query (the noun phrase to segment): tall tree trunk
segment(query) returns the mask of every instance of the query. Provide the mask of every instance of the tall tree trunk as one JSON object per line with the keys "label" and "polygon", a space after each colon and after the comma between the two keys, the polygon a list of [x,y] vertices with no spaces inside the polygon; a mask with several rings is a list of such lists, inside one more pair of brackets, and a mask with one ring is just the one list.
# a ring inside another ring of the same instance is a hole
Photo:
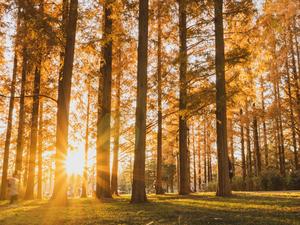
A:
{"label": "tall tree trunk", "polygon": [[204,182],[206,186],[207,182],[207,128],[206,121],[204,121],[204,145],[203,158],[204,164],[203,162],[204,174]]}
{"label": "tall tree trunk", "polygon": [[[87,82],[87,86],[88,92],[87,99],[87,103],[86,110],[87,108],[86,115],[86,122],[85,141],[85,145],[84,164],[83,177],[82,184],[82,188],[81,197],[83,198],[87,197],[88,178],[88,160],[89,142],[89,129],[90,111],[90,84],[88,80]],[[88,77],[87,79],[89,79]]]}
{"label": "tall tree trunk", "polygon": [[226,122],[227,118],[226,111],[226,99],[225,76],[225,65],[224,42],[223,17],[223,0],[214,0],[215,24],[215,46],[216,52],[215,56],[216,80],[216,113],[217,141],[218,168],[218,181],[217,196],[227,196],[231,195],[231,190],[229,178],[228,152],[227,145],[227,127]]}
{"label": "tall tree trunk", "polygon": [[[119,161],[119,151],[120,143],[119,145],[120,135],[120,120],[121,114],[120,116],[121,98],[121,84],[122,70],[120,69],[117,74],[116,81],[116,94],[115,121],[114,134],[113,163],[112,169],[111,188],[112,194],[114,194],[118,195],[118,173],[119,165],[118,167]],[[122,68],[122,64],[121,57],[122,52],[121,47],[118,53],[118,60],[119,68]]]}
{"label": "tall tree trunk", "polygon": [[252,171],[252,162],[251,145],[250,128],[250,117],[248,109],[248,104],[247,102],[246,110],[246,114],[247,118],[246,123],[246,127],[247,147],[247,175],[250,179],[251,178],[253,174]]}
{"label": "tall tree trunk", "polygon": [[298,168],[298,153],[297,148],[296,131],[295,119],[294,115],[293,102],[291,88],[291,81],[290,77],[289,68],[288,59],[286,59],[286,64],[287,82],[288,96],[289,100],[290,116],[291,127],[292,135],[292,143],[294,151],[294,165],[296,171]]}
{"label": "tall tree trunk", "polygon": [[[187,82],[186,78],[187,66],[187,45],[186,41],[187,37],[186,12],[186,0],[179,0],[179,30],[180,48],[179,59],[180,63],[179,67],[180,73],[180,79],[179,77],[180,87],[179,108],[180,112],[185,112],[187,105]],[[188,162],[189,164],[189,159],[187,137],[188,128],[187,127],[187,120],[185,115],[180,114],[179,119],[179,144],[180,166],[180,187],[179,194],[186,195],[190,193],[189,167]]]}
{"label": "tall tree trunk", "polygon": [[111,125],[111,94],[112,84],[111,86],[112,78],[112,23],[111,12],[112,4],[112,0],[106,0],[104,4],[103,25],[103,38],[105,41],[105,45],[104,43],[101,50],[102,54],[102,59],[100,71],[99,94],[99,104],[97,128],[97,178],[96,195],[98,199],[105,198],[111,198],[110,175],[110,147]]}
{"label": "tall tree trunk", "polygon": [[[8,115],[7,122],[6,136],[4,150],[3,162],[2,171],[2,176],[1,187],[0,200],[4,200],[6,196],[7,182],[8,167],[9,157],[10,139],[11,141],[12,126],[13,118],[15,90],[17,73],[18,59],[17,51],[15,50],[14,62],[13,67],[13,71],[11,83],[10,88],[10,95]],[[15,49],[17,46],[17,39],[15,43]],[[19,24],[19,17],[18,20],[17,24]],[[17,30],[18,32],[18,27]]]}
{"label": "tall tree trunk", "polygon": [[23,53],[22,71],[21,86],[21,90],[19,104],[19,111],[18,132],[17,139],[16,156],[15,171],[21,171],[22,167],[22,159],[24,143],[24,136],[25,116],[25,97],[26,83],[27,77],[28,57],[27,48],[23,46]]}
{"label": "tall tree trunk", "polygon": [[63,69],[61,79],[59,83],[58,92],[58,103],[57,116],[56,139],[55,174],[54,188],[52,198],[58,205],[65,205],[67,202],[67,175],[64,166],[67,153],[68,145],[68,136],[69,114],[72,75],[73,67],[75,44],[76,31],[78,12],[77,13],[78,4],[78,0],[71,0],[69,9],[68,22],[66,33],[66,43],[65,47],[64,56]]}
{"label": "tall tree trunk", "polygon": [[234,144],[233,127],[233,122],[231,118],[229,120],[228,118],[229,126],[228,128],[229,132],[229,141],[230,145],[229,143],[230,149],[230,158],[232,166],[232,175],[235,176],[235,165],[234,148]]}
{"label": "tall tree trunk", "polygon": [[43,197],[43,186],[42,188],[43,182],[43,102],[41,99],[40,104],[39,120],[38,141],[38,184],[37,197],[38,199],[42,199]]}
{"label": "tall tree trunk", "polygon": [[256,176],[259,176],[261,172],[261,156],[259,142],[258,128],[258,124],[256,112],[255,104],[253,104],[254,115],[253,116],[253,129],[254,145],[255,155],[255,159],[256,167],[255,165],[256,171]]}
{"label": "tall tree trunk", "polygon": [[132,190],[131,203],[137,203],[146,202],[147,200],[145,188],[145,170],[146,130],[146,116],[147,94],[147,82],[148,46],[148,0],[139,0],[139,27],[138,50],[137,80],[137,98],[136,113],[135,136],[135,145],[134,158],[133,179]]}
{"label": "tall tree trunk", "polygon": [[268,144],[267,139],[267,130],[266,126],[265,111],[265,105],[264,88],[264,81],[262,77],[261,78],[261,95],[262,111],[263,115],[262,117],[263,129],[263,133],[264,151],[264,158],[265,168],[267,168],[269,164]]}
{"label": "tall tree trunk", "polygon": [[241,152],[242,168],[242,175],[244,186],[245,184],[245,179],[247,174],[246,173],[246,167],[245,154],[245,150],[244,133],[244,128],[243,117],[242,119],[243,115],[243,111],[244,110],[240,109],[240,127],[241,143]]}
{"label": "tall tree trunk", "polygon": [[157,17],[158,22],[157,35],[158,42],[157,49],[157,89],[158,107],[157,118],[158,122],[157,139],[157,163],[156,180],[156,184],[155,186],[156,190],[156,194],[163,194],[164,192],[162,186],[162,61],[161,57],[162,53],[162,41],[161,14],[160,9],[161,11],[161,0],[158,0]]}
{"label": "tall tree trunk", "polygon": [[40,85],[41,75],[41,62],[38,62],[38,65],[36,65],[35,72],[34,80],[33,97],[32,111],[31,122],[30,146],[29,166],[28,175],[27,185],[25,194],[24,199],[29,200],[34,198],[35,173],[36,169],[36,160],[38,133],[38,126],[39,104]]}
{"label": "tall tree trunk", "polygon": [[202,177],[201,162],[201,137],[200,128],[202,127],[199,127],[198,140],[198,185],[199,191],[200,191],[202,187],[201,188],[202,184],[202,180],[201,175]]}
{"label": "tall tree trunk", "polygon": [[192,138],[193,142],[193,176],[194,192],[198,191],[197,190],[197,174],[196,170],[197,172],[196,163],[196,154],[195,139],[195,131],[193,126],[193,140]]}

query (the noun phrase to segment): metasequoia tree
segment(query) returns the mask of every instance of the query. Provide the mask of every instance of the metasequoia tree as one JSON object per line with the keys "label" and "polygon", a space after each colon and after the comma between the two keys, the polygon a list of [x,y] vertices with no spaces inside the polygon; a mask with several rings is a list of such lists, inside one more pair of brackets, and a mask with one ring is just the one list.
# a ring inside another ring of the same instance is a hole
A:
{"label": "metasequoia tree", "polygon": [[133,172],[132,194],[131,199],[131,203],[135,203],[146,202],[147,200],[145,188],[145,166],[146,134],[146,114],[147,92],[147,81],[148,45],[148,0],[139,0],[139,32],[138,43],[137,76],[137,91],[136,112],[135,135],[134,161]]}
{"label": "metasequoia tree", "polygon": [[217,196],[227,196],[231,195],[231,189],[229,179],[228,151],[227,148],[227,129],[226,122],[227,118],[226,113],[226,100],[225,77],[225,65],[224,42],[223,15],[223,0],[214,0],[215,24],[215,45],[216,53],[215,51],[216,85],[216,117],[217,139],[217,144],[218,166],[218,181]]}
{"label": "metasequoia tree", "polygon": [[98,110],[97,133],[97,179],[96,194],[97,198],[111,198],[110,181],[110,151],[111,121],[111,103],[112,61],[112,21],[111,14],[112,0],[106,0],[104,3],[103,26],[103,38],[104,42],[101,50],[102,56],[102,60],[100,69],[98,97]]}
{"label": "metasequoia tree", "polygon": [[187,59],[188,61],[187,52],[187,42],[186,44],[187,36],[186,13],[187,4],[186,0],[179,0],[179,37],[180,41],[179,54],[179,67],[180,75],[179,73],[180,78],[179,85],[180,92],[179,101],[179,111],[180,109],[179,116],[179,157],[180,161],[179,165],[180,169],[180,177],[179,179],[180,183],[179,190],[179,194],[186,195],[190,193],[189,167],[188,163],[189,163],[188,157],[189,157],[188,151],[187,134],[188,130],[187,123],[187,117],[186,113],[187,105],[187,82],[186,78],[187,68]]}
{"label": "metasequoia tree", "polygon": [[57,113],[56,141],[55,172],[55,179],[54,188],[53,192],[52,199],[59,204],[66,204],[67,200],[67,186],[66,181],[67,176],[64,165],[68,147],[68,136],[69,114],[70,103],[71,85],[73,67],[74,55],[75,43],[76,31],[78,12],[77,13],[78,5],[78,0],[71,0],[68,9],[68,21],[66,29],[66,38],[64,56],[63,66],[61,78],[59,82],[58,92]]}

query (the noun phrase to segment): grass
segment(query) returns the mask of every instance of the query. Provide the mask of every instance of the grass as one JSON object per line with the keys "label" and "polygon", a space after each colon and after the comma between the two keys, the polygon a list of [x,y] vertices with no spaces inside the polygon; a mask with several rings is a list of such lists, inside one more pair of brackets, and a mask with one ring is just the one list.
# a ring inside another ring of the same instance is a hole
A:
{"label": "grass", "polygon": [[0,202],[0,225],[14,225],[18,224],[27,225],[49,225],[114,224],[143,224],[147,225],[162,224],[189,224],[193,225],[208,224],[214,225],[227,224],[257,224],[262,225],[285,224],[300,224],[300,192],[256,192],[252,193],[242,192],[235,192],[233,196],[229,198],[216,197],[213,193],[203,193],[195,194],[185,197],[170,194],[157,196],[153,195],[149,195],[149,203],[133,205],[129,203],[129,196],[125,196],[119,197],[107,202],[101,202],[91,198],[83,199],[71,199],[67,207],[55,207],[50,205],[47,200],[39,201],[23,201],[14,206],[9,206],[7,201]]}

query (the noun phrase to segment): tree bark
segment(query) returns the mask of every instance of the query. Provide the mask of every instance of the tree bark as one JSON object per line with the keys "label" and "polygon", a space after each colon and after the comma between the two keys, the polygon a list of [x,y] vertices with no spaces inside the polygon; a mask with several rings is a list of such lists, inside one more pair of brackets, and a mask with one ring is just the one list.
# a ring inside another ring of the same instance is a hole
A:
{"label": "tree bark", "polygon": [[253,104],[254,115],[253,116],[253,129],[254,145],[255,155],[255,159],[256,167],[255,165],[256,171],[256,176],[259,176],[261,172],[261,156],[259,142],[258,127],[258,123],[257,119],[256,112],[255,104]]}
{"label": "tree bark", "polygon": [[232,175],[235,176],[235,165],[234,148],[234,144],[233,127],[233,122],[231,118],[229,120],[228,118],[229,126],[228,128],[229,132],[229,141],[230,145],[229,143],[230,149],[230,158],[232,166]]}
{"label": "tree bark", "polygon": [[269,164],[268,144],[267,139],[267,130],[265,118],[265,105],[264,88],[264,82],[262,76],[261,79],[261,92],[262,108],[263,117],[262,115],[263,130],[263,134],[264,150],[264,158],[265,168],[267,168]]}
{"label": "tree bark", "polygon": [[147,94],[147,82],[148,46],[148,0],[139,0],[139,27],[138,50],[137,80],[137,92],[136,113],[135,136],[134,164],[133,173],[133,179],[132,190],[131,203],[139,203],[146,202],[147,200],[145,188],[145,152],[146,148],[145,144],[146,140],[146,116]]}
{"label": "tree bark", "polygon": [[216,111],[217,143],[218,167],[218,181],[217,196],[227,196],[231,195],[231,190],[229,178],[228,152],[227,145],[227,127],[226,122],[227,118],[226,111],[226,99],[225,76],[225,60],[224,39],[223,16],[223,0],[214,0],[215,24],[215,47],[216,51],[215,55],[216,73]]}
{"label": "tree bark", "polygon": [[243,111],[244,110],[240,109],[240,127],[241,143],[241,152],[242,168],[242,178],[245,186],[245,183],[246,179],[245,179],[247,175],[246,172],[246,166],[245,153],[245,149],[244,132],[244,128],[243,117],[242,119],[243,115]]}
{"label": "tree bark", "polygon": [[40,88],[41,72],[41,62],[38,62],[35,68],[34,84],[33,93],[34,97],[33,98],[32,110],[31,123],[30,147],[29,165],[28,174],[27,185],[25,194],[24,199],[26,200],[30,200],[34,198],[34,188],[35,180],[36,162],[38,133],[38,129],[39,99]]}
{"label": "tree bark", "polygon": [[98,199],[105,198],[111,198],[110,175],[111,177],[110,168],[110,147],[111,125],[111,98],[112,66],[112,26],[111,9],[112,5],[112,0],[106,0],[104,4],[103,25],[103,39],[105,42],[103,45],[101,50],[102,54],[102,61],[100,71],[101,75],[99,83],[99,92],[102,92],[99,96],[99,105],[97,127],[97,178],[96,195]]}
{"label": "tree bark", "polygon": [[292,96],[291,87],[291,81],[290,77],[289,68],[288,59],[286,59],[286,68],[287,82],[288,96],[289,100],[290,116],[291,127],[292,135],[292,143],[294,151],[294,167],[296,171],[298,168],[298,153],[297,146],[296,133],[296,129],[294,113]]}
{"label": "tree bark", "polygon": [[16,156],[15,171],[21,171],[22,167],[22,159],[24,143],[24,135],[25,115],[25,97],[26,83],[27,77],[28,57],[27,48],[23,46],[23,53],[22,71],[21,86],[21,90],[19,104],[19,113],[18,132],[17,139]]}
{"label": "tree bark", "polygon": [[[87,83],[88,94],[87,99],[87,103],[86,110],[87,108],[86,115],[86,122],[85,141],[85,145],[84,164],[84,169],[83,174],[81,198],[86,198],[87,196],[88,178],[88,160],[89,142],[89,129],[90,111],[90,84],[88,80]],[[88,77],[87,79],[89,79]]]}
{"label": "tree bark", "polygon": [[38,199],[42,199],[43,197],[43,186],[42,188],[43,182],[43,124],[43,102],[41,99],[40,104],[39,121],[38,146],[38,184],[37,197]]}
{"label": "tree bark", "polygon": [[[6,134],[4,150],[3,162],[2,171],[2,176],[1,187],[0,200],[4,200],[6,196],[8,167],[10,143],[12,130],[13,117],[15,94],[16,79],[17,75],[18,57],[16,49],[18,44],[18,42],[16,38],[15,44],[15,48],[13,70],[12,78],[10,88],[10,96],[9,105]],[[18,34],[19,21],[19,17],[18,15],[17,24],[17,32]]]}
{"label": "tree bark", "polygon": [[161,57],[162,53],[162,40],[161,15],[160,11],[161,5],[161,0],[158,0],[157,13],[158,26],[157,35],[157,67],[157,95],[158,100],[157,105],[158,108],[157,115],[158,128],[157,133],[157,153],[156,184],[155,186],[156,190],[156,194],[164,194],[164,192],[162,186],[162,61]]}
{"label": "tree bark", "polygon": [[188,132],[186,115],[184,115],[187,107],[187,82],[186,78],[187,66],[187,45],[186,41],[187,37],[186,12],[186,0],[179,0],[179,37],[180,41],[179,58],[180,63],[179,68],[180,72],[180,76],[179,80],[180,84],[179,110],[180,111],[179,120],[179,145],[180,167],[180,186],[179,195],[186,195],[190,193],[189,167],[188,162],[189,164],[189,159],[187,137],[187,132]]}
{"label": "tree bark", "polygon": [[76,30],[78,13],[77,11],[78,5],[78,0],[71,0],[69,9],[68,22],[66,33],[66,42],[64,54],[64,58],[62,74],[58,89],[58,100],[56,138],[55,174],[54,189],[52,197],[52,200],[59,205],[66,205],[67,201],[67,175],[65,169],[65,159],[67,154],[68,144],[68,136],[69,114],[71,87],[75,45]]}
{"label": "tree bark", "polygon": [[[120,136],[120,122],[121,113],[120,115],[121,99],[121,84],[122,70],[120,69],[117,74],[116,81],[116,102],[115,121],[114,134],[113,163],[112,169],[111,188],[112,194],[118,195],[118,173],[119,165],[118,167],[119,161],[119,154],[120,142],[119,144]],[[122,52],[121,47],[118,53],[118,60],[119,68],[122,68],[122,64],[121,57]]]}

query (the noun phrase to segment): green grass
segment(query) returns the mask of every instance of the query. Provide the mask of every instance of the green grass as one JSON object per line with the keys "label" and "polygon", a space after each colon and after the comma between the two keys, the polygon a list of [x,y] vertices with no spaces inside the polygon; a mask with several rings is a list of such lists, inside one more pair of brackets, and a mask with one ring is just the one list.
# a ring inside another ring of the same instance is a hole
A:
{"label": "green grass", "polygon": [[256,193],[235,192],[233,196],[229,198],[225,198],[215,197],[213,193],[204,193],[196,194],[185,197],[173,195],[149,196],[149,203],[133,205],[129,203],[129,196],[123,196],[107,202],[101,202],[94,199],[71,199],[67,207],[56,207],[52,206],[46,201],[23,201],[18,203],[17,206],[9,206],[7,202],[0,202],[0,225],[11,225],[20,224],[29,225],[33,224],[42,225],[67,225],[72,224],[76,225],[87,224],[154,224],[189,224],[193,225],[202,224],[257,224],[261,225],[284,224],[300,224],[300,192],[284,192]]}

